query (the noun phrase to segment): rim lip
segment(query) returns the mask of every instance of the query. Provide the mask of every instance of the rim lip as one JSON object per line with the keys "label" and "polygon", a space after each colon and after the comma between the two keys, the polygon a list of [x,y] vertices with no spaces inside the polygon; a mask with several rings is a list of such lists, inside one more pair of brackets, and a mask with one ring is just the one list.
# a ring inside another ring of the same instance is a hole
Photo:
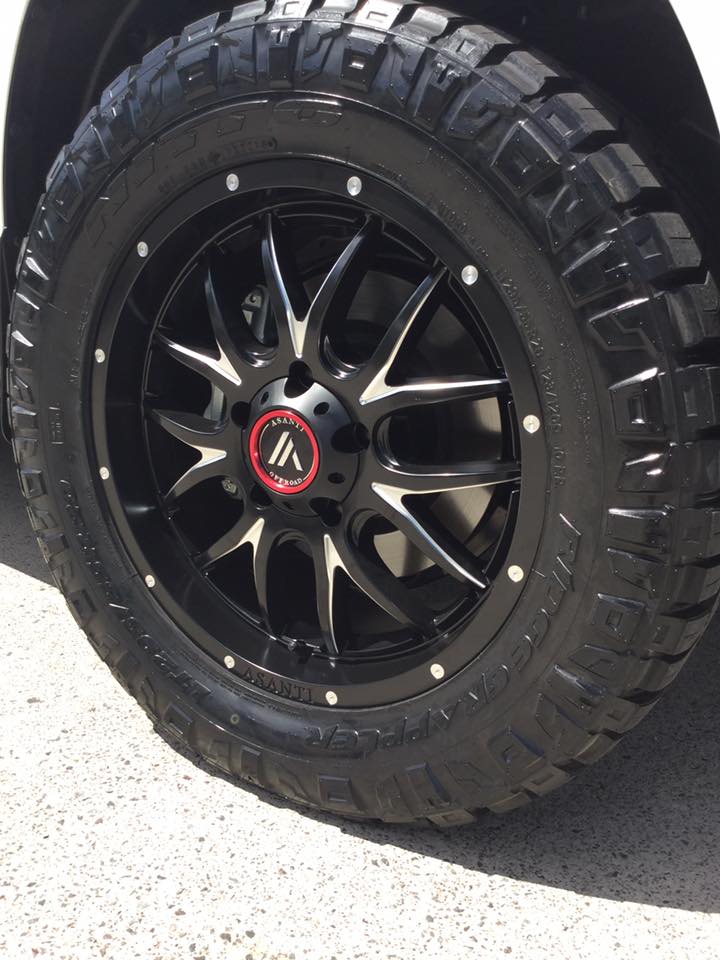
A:
{"label": "rim lip", "polygon": [[[100,464],[110,464],[110,479],[95,486],[109,507],[107,518],[122,550],[140,576],[153,569],[151,554],[142,548],[129,521],[112,466],[105,396],[111,363],[113,339],[127,295],[164,240],[196,215],[229,198],[226,182],[227,172],[242,169],[245,178],[252,174],[271,188],[299,187],[348,201],[346,186],[349,173],[363,176],[363,206],[397,223],[397,218],[388,213],[382,199],[399,200],[411,211],[413,223],[423,223],[419,232],[399,223],[444,262],[479,314],[484,316],[475,302],[481,284],[466,287],[461,284],[461,271],[472,255],[459,236],[425,204],[368,168],[309,153],[302,156],[286,155],[224,167],[177,196],[125,242],[124,256],[110,272],[100,299],[91,351],[102,345],[109,362],[91,365],[91,399],[86,420],[97,477]],[[486,611],[500,603],[499,593],[512,589],[512,602],[503,601],[502,617],[490,636],[484,638],[472,629],[478,610],[476,605],[467,618],[423,647],[422,661],[385,679],[356,681],[327,661],[316,680],[303,676],[300,668],[292,677],[262,664],[225,644],[189,615],[162,583],[158,581],[149,598],[176,627],[193,650],[206,655],[217,669],[229,654],[236,660],[232,678],[252,684],[279,700],[301,702],[327,707],[327,690],[341,691],[339,707],[362,709],[406,701],[440,686],[428,668],[442,656],[446,682],[477,659],[503,628],[529,582],[527,574],[521,584],[512,584],[499,570],[490,596],[480,605]],[[531,572],[545,520],[545,491],[549,460],[544,430],[532,436],[517,428],[523,479],[527,479],[526,467],[532,463],[534,476],[543,476],[542,484],[520,483],[513,531],[504,556]],[[526,412],[542,412],[537,385],[531,373],[531,363],[516,318],[489,267],[476,260],[487,292],[511,322],[500,330],[482,322],[498,351],[511,384],[513,417],[516,425]],[[273,640],[257,619],[237,607],[234,615],[260,634],[265,645]],[[135,251],[140,238],[149,244],[152,257],[140,260]],[[505,352],[509,336],[520,359],[509,366]],[[204,584],[207,596],[226,599],[208,579]],[[519,380],[507,368],[522,365],[527,375]],[[207,240],[205,247],[230,231],[228,225]],[[413,689],[398,696],[394,688],[398,682]],[[431,238],[425,239],[427,218],[432,222]],[[232,197],[259,189],[257,182]],[[165,225],[169,218],[174,224],[169,232]],[[518,416],[517,402],[522,396],[522,408]],[[505,348],[498,343],[498,333],[502,334]],[[284,169],[284,178],[271,178]],[[486,690],[484,695],[489,703],[492,693]],[[444,248],[448,254],[438,254],[438,247]]]}
{"label": "rim lip", "polygon": [[[251,430],[248,443],[249,452],[252,465],[260,480],[274,492],[282,495],[291,496],[302,492],[310,487],[320,470],[321,460],[320,448],[313,430],[303,417],[289,409],[278,408],[267,412],[257,420]],[[260,448],[261,435],[264,427],[271,420],[280,415],[286,416],[298,422],[304,430],[310,441],[313,452],[313,466],[307,478],[300,484],[291,488],[273,479],[263,466]]]}

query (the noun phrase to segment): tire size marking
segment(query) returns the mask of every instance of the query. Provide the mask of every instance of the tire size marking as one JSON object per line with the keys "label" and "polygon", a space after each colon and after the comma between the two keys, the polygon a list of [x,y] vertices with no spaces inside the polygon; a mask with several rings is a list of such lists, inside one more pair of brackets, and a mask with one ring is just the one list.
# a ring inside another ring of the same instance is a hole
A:
{"label": "tire size marking", "polygon": [[190,179],[195,179],[206,173],[211,173],[215,170],[225,166],[238,158],[254,154],[266,154],[275,152],[277,148],[277,141],[273,138],[256,137],[242,141],[223,144],[222,150],[216,150],[206,156],[200,158],[187,165],[178,173],[164,179],[158,186],[158,192],[164,196],[172,194],[178,190]]}
{"label": "tire size marking", "polygon": [[188,697],[198,704],[209,696],[211,691],[176,663],[146,631],[127,605],[121,601],[115,586],[106,575],[94,541],[83,518],[79,500],[70,481],[62,480],[60,486],[64,504],[80,545],[84,564],[96,585],[102,592],[111,612],[150,660],[153,666]]}

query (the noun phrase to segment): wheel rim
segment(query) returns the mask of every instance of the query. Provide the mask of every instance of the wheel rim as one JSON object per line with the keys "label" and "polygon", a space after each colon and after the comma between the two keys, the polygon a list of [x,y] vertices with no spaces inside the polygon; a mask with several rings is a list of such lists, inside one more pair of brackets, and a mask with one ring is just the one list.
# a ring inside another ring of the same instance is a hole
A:
{"label": "wheel rim", "polygon": [[464,666],[491,641],[516,603],[521,589],[507,569],[529,572],[543,521],[545,445],[518,428],[518,416],[539,411],[528,361],[497,289],[484,272],[461,279],[467,256],[453,234],[399,191],[360,171],[362,193],[348,194],[348,169],[323,161],[281,161],[244,169],[242,189],[229,191],[224,177],[212,178],[171,205],[143,231],[150,257],[131,251],[111,286],[96,338],[108,357],[93,379],[92,429],[99,464],[110,463],[110,481],[104,484],[113,520],[137,568],[153,576],[156,599],[198,646],[247,680],[288,698],[328,703],[330,689],[346,705],[367,706],[413,696]]}

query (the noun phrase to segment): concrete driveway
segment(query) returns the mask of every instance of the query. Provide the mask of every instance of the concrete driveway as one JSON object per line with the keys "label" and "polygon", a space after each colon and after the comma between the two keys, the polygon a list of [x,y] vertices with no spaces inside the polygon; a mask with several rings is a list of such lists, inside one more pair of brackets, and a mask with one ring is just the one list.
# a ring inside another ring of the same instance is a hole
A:
{"label": "concrete driveway", "polygon": [[0,449],[0,601],[2,605],[0,671],[0,954],[5,958],[184,960],[301,960],[413,960],[420,957],[622,958],[708,958],[720,956],[720,621],[716,623],[664,704],[605,761],[560,792],[524,810],[451,833],[373,825],[360,826],[313,814],[235,786],[156,736],[142,711],[121,691],[76,627],[40,560],[15,484],[9,451]]}

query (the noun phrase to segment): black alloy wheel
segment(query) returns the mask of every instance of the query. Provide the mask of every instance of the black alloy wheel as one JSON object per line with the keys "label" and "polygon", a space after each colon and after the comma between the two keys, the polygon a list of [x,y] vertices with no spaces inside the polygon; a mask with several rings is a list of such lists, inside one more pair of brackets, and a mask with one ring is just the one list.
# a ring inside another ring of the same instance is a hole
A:
{"label": "black alloy wheel", "polygon": [[191,24],[112,82],[53,166],[22,252],[11,315],[9,392],[15,455],[33,526],[57,583],[97,652],[162,732],[231,776],[308,805],[358,818],[453,825],[471,822],[482,809],[503,813],[548,792],[603,756],[646,714],[678,673],[714,613],[720,581],[720,415],[712,357],[720,340],[720,298],[683,204],[626,140],[611,112],[580,82],[504,35],[452,13],[408,2],[277,4],[261,0]]}
{"label": "black alloy wheel", "polygon": [[437,228],[418,207],[374,179],[322,161],[282,161],[244,170],[242,189],[236,174],[214,178],[161,216],[115,286],[98,336],[108,360],[96,370],[93,413],[98,462],[109,465],[111,481],[106,485],[114,518],[140,570],[152,570],[155,595],[202,648],[238,673],[259,668],[318,701],[337,695],[345,705],[368,706],[413,696],[437,682],[433,672],[458,669],[492,638],[517,599],[520,581],[507,573],[530,568],[543,512],[544,489],[534,486],[522,501],[522,458],[541,471],[545,445],[526,431],[523,445],[514,405],[517,394],[529,416],[538,410],[530,369],[497,294],[447,238],[448,265],[421,237],[437,245]]}

